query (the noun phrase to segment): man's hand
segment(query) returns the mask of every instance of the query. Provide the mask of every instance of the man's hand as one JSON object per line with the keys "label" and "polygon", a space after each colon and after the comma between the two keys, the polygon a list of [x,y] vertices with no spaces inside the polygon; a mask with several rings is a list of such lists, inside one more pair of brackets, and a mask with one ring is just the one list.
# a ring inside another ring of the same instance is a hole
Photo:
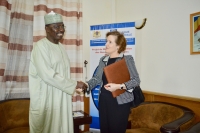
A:
{"label": "man's hand", "polygon": [[88,87],[85,83],[81,81],[77,81],[77,84],[76,89],[80,89],[81,87],[82,91],[85,91]]}
{"label": "man's hand", "polygon": [[77,89],[76,90],[77,93],[82,93],[83,91],[83,89],[79,88]]}

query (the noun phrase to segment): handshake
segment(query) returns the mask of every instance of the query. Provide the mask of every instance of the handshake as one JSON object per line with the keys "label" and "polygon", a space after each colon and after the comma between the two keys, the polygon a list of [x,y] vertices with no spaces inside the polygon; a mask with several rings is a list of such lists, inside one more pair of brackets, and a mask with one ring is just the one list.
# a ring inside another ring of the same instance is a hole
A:
{"label": "handshake", "polygon": [[85,92],[88,87],[89,86],[85,83],[81,81],[77,81],[77,83],[76,90],[80,91]]}

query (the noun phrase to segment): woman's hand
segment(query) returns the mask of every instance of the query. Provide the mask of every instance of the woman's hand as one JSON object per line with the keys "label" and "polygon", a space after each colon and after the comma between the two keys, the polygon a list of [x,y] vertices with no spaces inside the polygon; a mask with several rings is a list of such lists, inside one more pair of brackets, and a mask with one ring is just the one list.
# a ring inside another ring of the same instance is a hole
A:
{"label": "woman's hand", "polygon": [[118,89],[120,89],[120,84],[111,83],[107,83],[109,84],[104,85],[105,89],[112,92]]}

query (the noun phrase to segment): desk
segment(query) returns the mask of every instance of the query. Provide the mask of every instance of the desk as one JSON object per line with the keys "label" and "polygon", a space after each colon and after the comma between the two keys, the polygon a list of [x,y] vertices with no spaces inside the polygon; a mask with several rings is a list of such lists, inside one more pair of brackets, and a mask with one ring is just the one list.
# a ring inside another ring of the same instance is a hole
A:
{"label": "desk", "polygon": [[86,113],[82,111],[73,111],[76,112],[80,112],[84,114],[84,116],[81,116],[73,117],[74,127],[74,133],[80,133],[79,126],[82,125],[87,124],[91,124],[92,120],[92,117],[90,116]]}

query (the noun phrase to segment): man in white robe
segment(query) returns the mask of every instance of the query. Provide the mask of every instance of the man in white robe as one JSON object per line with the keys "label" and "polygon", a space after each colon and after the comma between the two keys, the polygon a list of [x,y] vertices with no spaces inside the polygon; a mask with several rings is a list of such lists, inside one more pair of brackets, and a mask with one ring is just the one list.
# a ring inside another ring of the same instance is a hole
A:
{"label": "man in white robe", "polygon": [[45,22],[45,28],[47,36],[37,42],[34,46],[31,54],[31,58],[29,70],[29,77],[30,99],[30,106],[29,117],[30,133],[73,133],[72,101],[72,95],[76,89],[85,89],[87,88],[86,84],[80,81],[77,81],[70,79],[70,64],[69,59],[64,48],[60,42],[64,34],[65,29],[61,15],[52,12],[44,16]]}

